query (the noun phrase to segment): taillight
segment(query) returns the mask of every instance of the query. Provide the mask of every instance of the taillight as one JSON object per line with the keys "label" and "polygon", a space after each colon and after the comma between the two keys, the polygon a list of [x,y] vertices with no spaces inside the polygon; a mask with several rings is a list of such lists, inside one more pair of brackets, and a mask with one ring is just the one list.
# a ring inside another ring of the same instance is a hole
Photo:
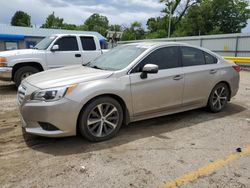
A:
{"label": "taillight", "polygon": [[233,65],[235,66],[231,66],[233,67],[235,71],[239,73],[241,69],[239,65]]}

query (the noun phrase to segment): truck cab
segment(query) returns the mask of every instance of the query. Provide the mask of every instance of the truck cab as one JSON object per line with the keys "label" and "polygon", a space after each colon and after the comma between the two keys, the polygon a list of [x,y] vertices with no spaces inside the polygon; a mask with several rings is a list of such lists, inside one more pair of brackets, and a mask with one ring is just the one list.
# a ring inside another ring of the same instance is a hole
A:
{"label": "truck cab", "polygon": [[95,35],[67,34],[56,34],[45,38],[41,41],[32,49],[28,49],[16,50],[0,52],[0,80],[11,81],[11,80],[15,82],[16,86],[19,86],[22,80],[30,75],[41,71],[67,66],[81,64],[85,64],[89,62],[97,57],[103,53],[100,44],[99,39]]}

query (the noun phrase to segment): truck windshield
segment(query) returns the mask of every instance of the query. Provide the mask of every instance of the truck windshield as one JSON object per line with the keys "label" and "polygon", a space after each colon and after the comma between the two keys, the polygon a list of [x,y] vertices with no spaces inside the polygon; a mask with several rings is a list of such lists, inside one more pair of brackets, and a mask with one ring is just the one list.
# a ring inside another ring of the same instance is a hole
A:
{"label": "truck windshield", "polygon": [[51,37],[47,37],[40,41],[34,48],[35,49],[42,50],[46,50],[49,46],[54,40],[56,37],[57,36],[49,36]]}
{"label": "truck windshield", "polygon": [[96,59],[86,65],[87,66],[100,69],[109,70],[120,70],[126,67],[141,54],[147,49],[140,46],[134,45],[124,45],[122,46],[118,46],[104,54],[100,56]]}

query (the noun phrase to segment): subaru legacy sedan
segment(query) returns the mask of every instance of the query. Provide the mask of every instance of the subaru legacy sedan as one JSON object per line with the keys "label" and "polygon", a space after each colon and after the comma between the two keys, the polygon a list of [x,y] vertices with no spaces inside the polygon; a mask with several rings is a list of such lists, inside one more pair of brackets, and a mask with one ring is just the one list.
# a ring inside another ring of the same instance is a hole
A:
{"label": "subaru legacy sedan", "polygon": [[26,78],[19,87],[17,96],[23,127],[27,133],[51,137],[71,136],[79,133],[87,139],[91,141],[101,141],[109,139],[115,136],[123,124],[166,115],[203,107],[207,107],[213,112],[220,112],[237,92],[239,87],[239,66],[231,62],[225,60],[218,55],[206,49],[196,47],[185,44],[165,42],[153,42],[151,43],[137,43],[122,45],[111,50],[107,53],[86,64],[51,70],[39,73]]}

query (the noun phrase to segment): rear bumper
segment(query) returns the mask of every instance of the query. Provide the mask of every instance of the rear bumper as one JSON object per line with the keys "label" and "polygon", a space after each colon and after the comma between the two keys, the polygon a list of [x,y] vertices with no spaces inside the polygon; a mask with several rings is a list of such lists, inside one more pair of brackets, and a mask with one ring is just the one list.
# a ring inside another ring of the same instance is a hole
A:
{"label": "rear bumper", "polygon": [[12,75],[12,67],[0,67],[0,80],[7,81],[11,81]]}

